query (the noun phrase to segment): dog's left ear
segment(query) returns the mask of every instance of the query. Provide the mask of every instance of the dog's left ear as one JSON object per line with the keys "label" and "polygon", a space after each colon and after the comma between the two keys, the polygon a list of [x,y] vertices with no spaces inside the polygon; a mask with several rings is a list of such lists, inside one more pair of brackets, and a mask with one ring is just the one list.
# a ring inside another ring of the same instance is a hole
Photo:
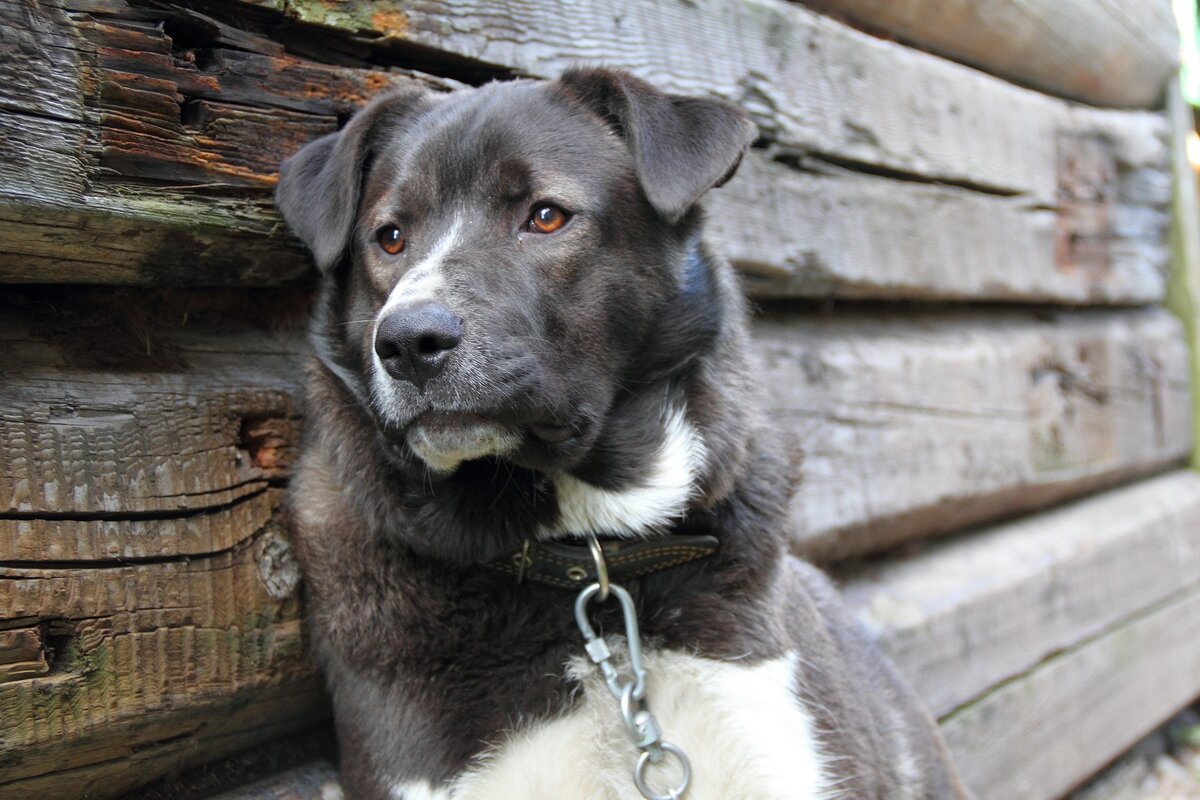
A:
{"label": "dog's left ear", "polygon": [[558,81],[567,95],[594,112],[624,139],[632,154],[638,177],[650,202],[669,221],[677,221],[709,189],[723,183],[732,177],[746,149],[756,136],[756,127],[737,106],[720,99],[666,94],[631,74],[615,70],[589,68],[568,70]]}

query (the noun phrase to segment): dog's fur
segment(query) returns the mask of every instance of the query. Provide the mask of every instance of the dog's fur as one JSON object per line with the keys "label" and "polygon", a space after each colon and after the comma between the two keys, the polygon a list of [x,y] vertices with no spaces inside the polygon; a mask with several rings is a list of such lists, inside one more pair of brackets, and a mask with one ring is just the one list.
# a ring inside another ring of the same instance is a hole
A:
{"label": "dog's fur", "polygon": [[[690,754],[695,773],[686,798],[943,798],[964,796],[934,724],[847,614],[824,576],[786,553],[789,501],[796,465],[754,412],[745,305],[732,270],[701,239],[700,195],[732,175],[755,129],[735,107],[718,100],[667,95],[624,73],[587,68],[550,82],[519,81],[441,94],[405,90],[373,101],[340,132],[316,141],[285,162],[276,200],[325,273],[312,330],[315,353],[308,372],[308,435],[291,494],[295,538],[305,570],[315,639],[333,696],[345,792],[353,800],[638,798],[629,773],[637,753],[623,732],[617,705],[585,659],[571,611],[574,594],[487,570],[483,562],[518,550],[528,537],[652,537],[683,531],[719,537],[716,556],[627,582],[639,609],[650,674],[648,699],[668,738]],[[427,381],[394,379],[373,349],[380,322],[397,309],[437,301],[461,320],[462,339]],[[531,210],[548,201],[574,215],[559,231],[545,235],[528,229]],[[375,232],[394,223],[407,239],[401,254],[387,255]],[[616,610],[607,603],[597,615],[616,643]]]}

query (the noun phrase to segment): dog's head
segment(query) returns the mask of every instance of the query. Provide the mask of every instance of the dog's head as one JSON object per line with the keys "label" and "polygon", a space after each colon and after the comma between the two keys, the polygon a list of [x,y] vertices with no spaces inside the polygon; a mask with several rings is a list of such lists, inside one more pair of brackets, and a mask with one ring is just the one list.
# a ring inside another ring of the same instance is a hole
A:
{"label": "dog's head", "polygon": [[327,284],[328,317],[319,325],[318,344],[360,395],[397,458],[417,457],[437,473],[451,474],[462,462],[493,455],[536,471],[567,471],[597,447],[619,394],[651,385],[685,366],[717,334],[714,277],[696,249],[699,196],[731,175],[755,130],[738,109],[721,100],[668,95],[623,72],[589,69],[572,71],[553,82],[518,81],[441,94],[411,89],[381,97],[359,112],[341,131],[309,144],[284,164],[276,200],[287,221],[310,248]]}

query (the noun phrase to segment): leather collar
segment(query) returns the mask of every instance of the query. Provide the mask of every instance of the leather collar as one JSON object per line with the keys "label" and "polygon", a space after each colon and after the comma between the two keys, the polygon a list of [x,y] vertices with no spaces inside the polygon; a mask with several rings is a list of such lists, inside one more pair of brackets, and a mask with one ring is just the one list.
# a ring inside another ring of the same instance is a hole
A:
{"label": "leather collar", "polygon": [[[548,542],[527,540],[522,549],[485,563],[489,568],[512,575],[518,582],[532,581],[567,589],[577,589],[597,581],[596,565],[589,545],[552,541]],[[610,581],[615,583],[649,574],[713,555],[719,547],[719,539],[710,535],[681,535],[649,539],[600,541]]]}

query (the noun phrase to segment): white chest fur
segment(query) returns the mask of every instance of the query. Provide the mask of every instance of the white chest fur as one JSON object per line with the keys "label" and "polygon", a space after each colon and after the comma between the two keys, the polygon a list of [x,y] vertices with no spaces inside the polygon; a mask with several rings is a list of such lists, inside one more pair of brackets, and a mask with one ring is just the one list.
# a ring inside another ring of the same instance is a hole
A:
{"label": "white chest fur", "polygon": [[663,422],[663,437],[647,475],[638,484],[618,490],[605,489],[591,485],[567,474],[554,476],[560,515],[558,523],[541,531],[539,535],[543,538],[594,533],[609,536],[637,537],[682,517],[696,490],[696,479],[703,469],[706,453],[703,439],[689,420],[683,407],[666,409]]}
{"label": "white chest fur", "polygon": [[[795,697],[796,659],[794,654],[751,665],[718,661],[667,651],[645,653],[648,672],[647,695],[667,739],[682,748],[691,760],[694,775],[684,800],[817,800],[834,796],[823,768],[812,717]],[[630,775],[638,753],[626,735],[617,705],[592,666],[582,661],[573,667],[585,685],[583,699],[568,715],[518,731],[447,787],[432,787],[428,783],[396,785],[391,794],[401,800],[641,800]]]}

